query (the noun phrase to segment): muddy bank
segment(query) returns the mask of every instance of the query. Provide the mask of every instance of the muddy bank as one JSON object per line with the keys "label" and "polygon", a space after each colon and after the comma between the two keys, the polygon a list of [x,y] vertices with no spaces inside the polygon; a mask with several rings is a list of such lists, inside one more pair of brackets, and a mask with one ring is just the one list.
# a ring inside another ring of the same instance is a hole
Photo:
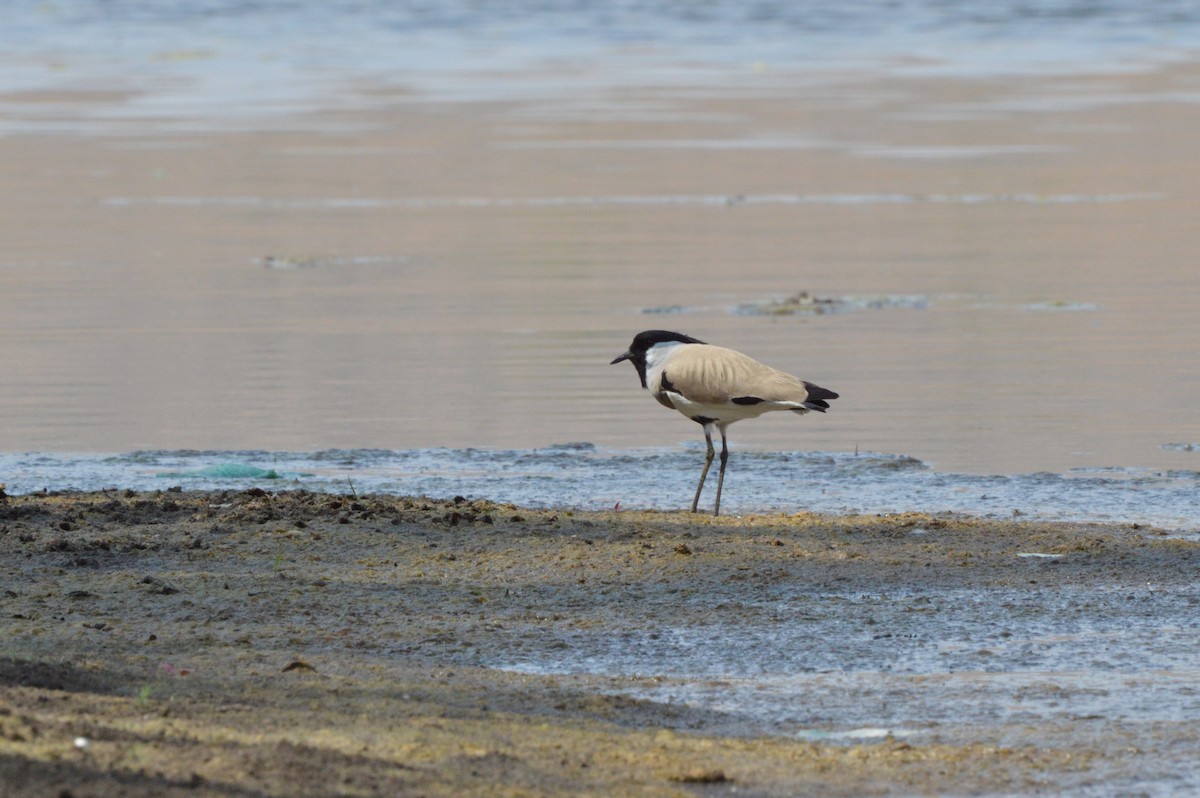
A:
{"label": "muddy bank", "polygon": [[[1148,529],[985,521],[915,514],[891,517],[759,516],[714,519],[682,513],[542,511],[477,501],[253,491],[130,493],[11,496],[0,501],[0,795],[552,795],[912,795],[1183,789],[1200,783],[1179,754],[1200,744],[1188,717],[1200,691],[1193,659],[1200,544]],[[855,734],[876,725],[892,734]]]}

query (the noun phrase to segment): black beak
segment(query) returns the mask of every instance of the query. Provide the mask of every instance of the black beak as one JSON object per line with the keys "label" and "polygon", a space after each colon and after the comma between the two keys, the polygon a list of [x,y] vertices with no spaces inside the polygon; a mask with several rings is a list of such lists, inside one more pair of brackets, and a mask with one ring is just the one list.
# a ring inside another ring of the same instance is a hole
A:
{"label": "black beak", "polygon": [[611,361],[610,365],[619,363],[632,357],[632,352],[627,351]]}

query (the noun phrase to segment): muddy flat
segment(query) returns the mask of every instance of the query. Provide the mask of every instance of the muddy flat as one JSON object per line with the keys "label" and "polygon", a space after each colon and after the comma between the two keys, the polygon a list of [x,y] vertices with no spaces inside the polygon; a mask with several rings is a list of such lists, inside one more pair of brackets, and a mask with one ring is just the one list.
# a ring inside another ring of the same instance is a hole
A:
{"label": "muddy flat", "polygon": [[985,521],[955,516],[765,515],[716,519],[683,513],[535,510],[483,501],[252,491],[112,493],[7,496],[0,504],[0,640],[0,795],[665,795],[1164,794],[1200,786],[1194,757],[1200,675],[1195,668],[1198,542],[1145,528]]}

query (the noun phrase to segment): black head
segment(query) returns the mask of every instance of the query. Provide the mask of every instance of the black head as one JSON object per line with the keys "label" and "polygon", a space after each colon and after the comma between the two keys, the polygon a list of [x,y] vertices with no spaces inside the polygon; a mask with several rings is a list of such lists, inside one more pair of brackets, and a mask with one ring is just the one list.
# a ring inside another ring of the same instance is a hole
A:
{"label": "black head", "polygon": [[628,350],[613,360],[610,364],[615,364],[629,359],[637,370],[643,388],[647,388],[646,377],[646,352],[655,345],[671,342],[694,344],[701,344],[705,342],[680,333],[662,330],[648,330],[637,334],[634,338]]}

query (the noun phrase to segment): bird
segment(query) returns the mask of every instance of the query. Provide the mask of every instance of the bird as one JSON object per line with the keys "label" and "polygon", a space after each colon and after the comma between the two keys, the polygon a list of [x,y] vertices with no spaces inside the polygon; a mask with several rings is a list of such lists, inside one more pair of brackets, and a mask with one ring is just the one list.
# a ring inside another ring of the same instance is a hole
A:
{"label": "bird", "polygon": [[734,422],[757,417],[769,411],[789,411],[803,415],[811,411],[827,412],[830,401],[839,398],[839,394],[768,366],[738,351],[709,344],[690,336],[666,330],[647,330],[637,334],[626,351],[611,361],[612,365],[628,360],[636,369],[642,386],[661,404],[682,414],[703,427],[707,447],[705,460],[690,510],[696,512],[707,475],[715,455],[712,435],[714,428],[721,434],[720,467],[713,516],[719,515],[722,489],[728,458],[726,428]]}

